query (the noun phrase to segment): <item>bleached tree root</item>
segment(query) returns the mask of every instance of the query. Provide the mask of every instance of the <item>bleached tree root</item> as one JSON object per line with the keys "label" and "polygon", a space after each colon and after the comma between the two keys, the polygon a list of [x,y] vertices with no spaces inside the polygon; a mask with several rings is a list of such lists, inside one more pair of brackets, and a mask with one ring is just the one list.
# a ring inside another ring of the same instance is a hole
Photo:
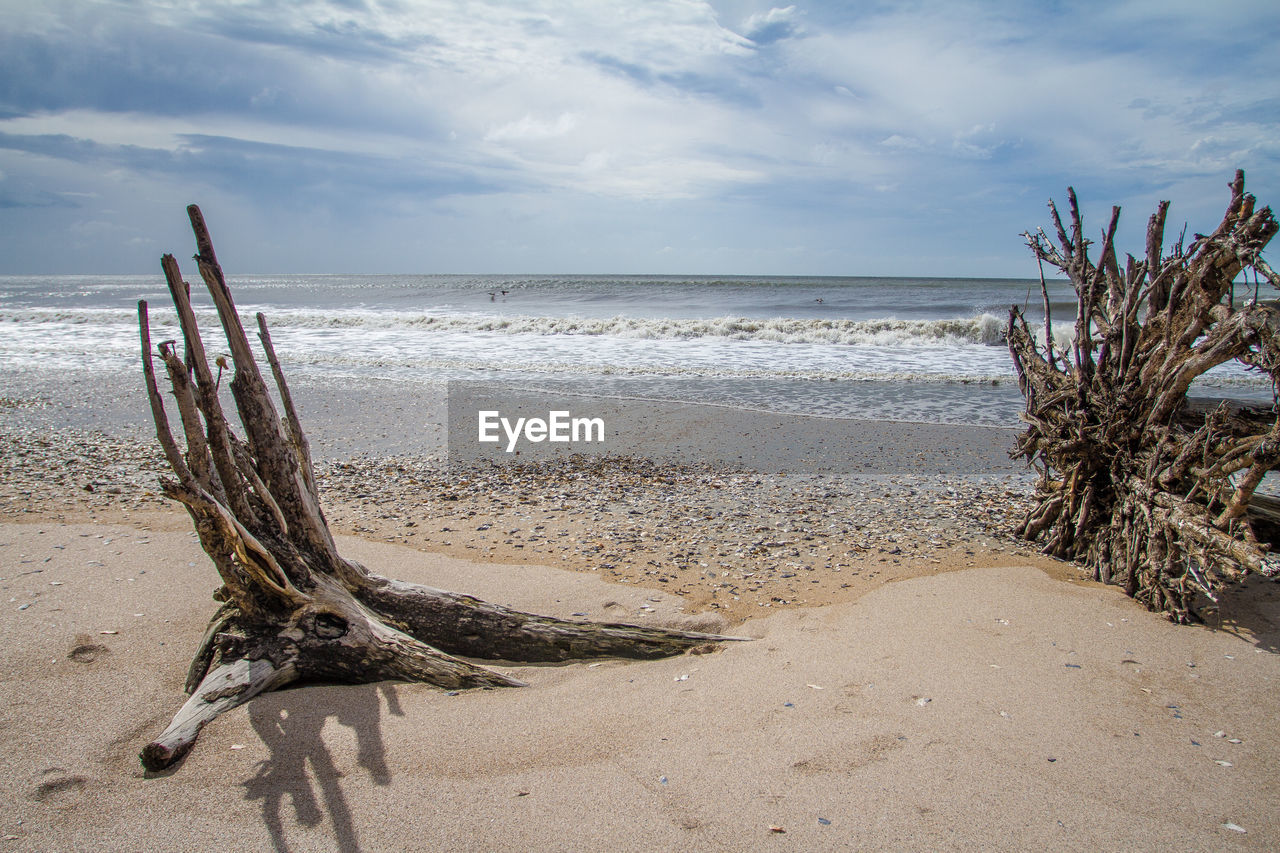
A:
{"label": "bleached tree root", "polygon": [[[1260,255],[1279,227],[1271,211],[1244,192],[1244,173],[1236,173],[1225,218],[1210,235],[1197,235],[1185,250],[1181,237],[1167,256],[1163,246],[1168,202],[1162,202],[1149,220],[1144,259],[1128,256],[1122,267],[1113,243],[1120,209],[1114,208],[1096,261],[1091,259],[1074,191],[1069,190],[1071,234],[1051,201],[1055,238],[1041,231],[1024,235],[1038,260],[1066,273],[1077,295],[1074,341],[1066,352],[1053,343],[1047,286],[1041,276],[1046,319],[1042,345],[1016,306],[1010,312],[1007,341],[1026,401],[1026,430],[1013,453],[1042,468],[1039,500],[1019,527],[1022,537],[1042,541],[1045,553],[1089,566],[1097,580],[1121,584],[1132,597],[1180,622],[1195,621],[1198,596],[1215,599],[1218,589],[1251,573],[1275,574],[1279,560],[1256,535],[1248,509],[1262,477],[1280,463],[1280,419],[1276,410],[1196,411],[1186,400],[1193,381],[1216,366],[1234,360],[1280,379],[1280,314],[1258,299],[1260,282],[1280,287],[1280,278]],[[1248,272],[1253,275],[1253,292],[1242,300],[1233,292],[1236,278]]]}
{"label": "bleached tree root", "polygon": [[278,668],[266,659],[238,658],[213,670],[200,684],[163,733],[143,749],[140,758],[145,768],[152,771],[162,770],[180,759],[191,749],[201,729],[220,714],[246,703],[260,693],[282,687],[296,680],[296,672],[289,668]]}
{"label": "bleached tree root", "polygon": [[366,683],[390,679],[428,684],[447,689],[523,686],[519,680],[465,660],[461,657],[518,662],[552,662],[598,657],[655,658],[678,654],[695,647],[743,638],[615,623],[575,622],[521,612],[468,596],[387,579],[339,555],[322,512],[308,446],[263,317],[258,315],[259,335],[286,415],[281,419],[257,365],[198,207],[187,208],[197,241],[199,271],[212,296],[235,367],[230,386],[245,438],[238,437],[222,410],[186,285],[171,254],[161,262],[182,330],[185,353],[179,358],[175,341],[161,342],[153,352],[164,364],[181,421],[185,450],[174,439],[156,381],[146,302],[138,304],[144,378],[158,439],[176,479],[161,479],[165,494],[186,506],[202,544],[223,580],[214,597],[222,602],[196,652],[185,683],[190,696],[164,733],[141,751],[142,764],[153,772],[170,766],[188,752],[206,723],[262,693],[296,682]]}

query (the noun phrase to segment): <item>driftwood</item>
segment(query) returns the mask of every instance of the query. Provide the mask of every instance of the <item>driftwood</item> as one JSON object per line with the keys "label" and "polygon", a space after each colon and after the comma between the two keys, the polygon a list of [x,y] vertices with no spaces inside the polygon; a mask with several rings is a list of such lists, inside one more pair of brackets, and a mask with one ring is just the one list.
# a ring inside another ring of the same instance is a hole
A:
{"label": "driftwood", "polygon": [[[1199,595],[1216,601],[1218,590],[1252,572],[1275,575],[1280,559],[1257,534],[1273,535],[1274,526],[1263,526],[1264,507],[1249,511],[1254,494],[1264,475],[1280,463],[1280,409],[1194,408],[1186,398],[1191,382],[1216,366],[1234,360],[1280,381],[1280,313],[1258,299],[1261,282],[1280,287],[1280,278],[1260,255],[1279,227],[1272,211],[1244,192],[1244,172],[1236,172],[1225,217],[1212,234],[1196,234],[1187,247],[1181,236],[1166,255],[1163,238],[1169,202],[1161,202],[1149,221],[1144,255],[1119,260],[1114,241],[1120,210],[1114,207],[1098,253],[1091,259],[1074,191],[1069,189],[1070,223],[1066,226],[1052,201],[1053,238],[1041,231],[1023,234],[1038,261],[1066,273],[1078,297],[1073,340],[1067,350],[1055,344],[1043,275],[1045,329],[1039,339],[1016,306],[1011,310],[1006,338],[1026,401],[1026,429],[1013,454],[1043,469],[1038,501],[1018,530],[1027,540],[1042,540],[1044,553],[1085,564],[1099,581],[1121,584],[1129,595],[1178,622],[1194,621]],[[1242,275],[1254,285],[1243,299],[1235,295],[1233,282]]]}
{"label": "driftwood", "polygon": [[425,683],[448,689],[520,686],[520,681],[457,657],[524,662],[549,662],[596,657],[659,658],[732,637],[614,623],[566,621],[517,611],[468,596],[386,579],[338,553],[322,512],[310,452],[262,314],[257,314],[258,333],[286,415],[281,419],[259,369],[216,256],[199,208],[187,208],[197,243],[199,272],[213,298],[235,369],[230,385],[245,437],[236,434],[223,411],[185,283],[172,255],[161,261],[182,330],[184,353],[179,357],[175,340],[161,342],[155,350],[170,380],[186,444],[183,451],[171,432],[156,380],[146,302],[138,303],[143,369],[157,436],[176,479],[161,478],[164,494],[183,503],[223,583],[213,596],[220,602],[186,676],[187,701],[164,732],[141,752],[142,764],[151,771],[167,767],[185,755],[206,723],[260,693],[302,681],[362,683],[391,679]]}

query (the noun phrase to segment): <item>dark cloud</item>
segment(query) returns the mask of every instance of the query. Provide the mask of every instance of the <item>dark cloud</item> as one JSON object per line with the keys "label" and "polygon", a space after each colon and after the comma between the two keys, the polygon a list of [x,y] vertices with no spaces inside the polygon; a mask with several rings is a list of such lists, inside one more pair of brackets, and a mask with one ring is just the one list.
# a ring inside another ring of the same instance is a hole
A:
{"label": "dark cloud", "polygon": [[[1214,117],[1217,121],[1225,123],[1248,123],[1270,125],[1276,132],[1280,130],[1280,97],[1267,95],[1260,92],[1261,97],[1242,100],[1236,103],[1220,107]],[[1279,131],[1273,137],[1280,137]]]}
{"label": "dark cloud", "polygon": [[352,61],[387,63],[400,61],[404,56],[425,48],[441,46],[444,42],[432,35],[395,36],[365,27],[355,22],[320,22],[296,28],[281,27],[277,21],[220,12],[216,18],[207,19],[201,24],[204,30],[232,41],[288,48],[313,57],[324,57]]}
{"label": "dark cloud", "polygon": [[344,49],[353,61],[350,72],[324,64],[322,49],[286,53],[264,49],[262,43],[200,32],[177,34],[172,30],[145,22],[113,20],[94,27],[87,33],[0,33],[0,117],[81,109],[164,116],[256,115],[277,123],[322,127],[375,128],[422,137],[438,135],[431,109],[405,110],[404,103],[391,96],[368,71],[368,57],[376,53],[369,40],[332,36],[335,57]]}
{"label": "dark cloud", "polygon": [[751,108],[759,108],[762,104],[761,98],[746,85],[733,77],[693,72],[676,72],[659,75],[658,80],[685,94],[709,98],[732,105]]}
{"label": "dark cloud", "polygon": [[406,197],[423,202],[448,196],[486,194],[498,190],[495,184],[456,166],[437,166],[430,163],[363,154],[257,142],[213,135],[185,135],[186,146],[178,159],[183,169],[196,169],[211,182],[220,182],[230,189],[254,188],[260,194],[302,197],[313,203],[348,206],[359,203],[373,203]]}
{"label": "dark cloud", "polygon": [[657,76],[647,67],[638,63],[624,61],[617,57],[595,52],[584,52],[579,55],[583,60],[612,75],[628,79],[643,86],[649,86],[654,84]]}
{"label": "dark cloud", "polygon": [[[213,135],[182,134],[182,144],[173,150],[127,145],[110,145],[64,135],[21,135],[0,133],[0,147],[78,163],[98,163],[104,167],[121,168],[142,175],[166,175],[265,201],[348,207],[371,205],[402,198],[425,202],[454,195],[494,193],[497,185],[464,170],[370,155],[258,142]],[[55,197],[28,201],[25,206],[51,206]]]}
{"label": "dark cloud", "polygon": [[802,30],[797,19],[796,9],[793,5],[782,8],[774,8],[765,13],[754,15],[745,22],[743,35],[759,46],[766,46],[799,36]]}
{"label": "dark cloud", "polygon": [[[441,2],[418,0],[204,0],[163,4],[137,0],[62,0],[10,5],[0,31],[0,261],[12,265],[14,254],[83,220],[141,224],[157,206],[193,196],[220,200],[254,241],[263,224],[299,240],[290,257],[351,267],[341,254],[395,264],[384,255],[431,227],[451,237],[436,244],[460,268],[487,263],[496,227],[507,243],[537,247],[507,263],[571,264],[584,244],[600,259],[635,257],[624,231],[642,229],[660,246],[714,219],[725,246],[768,261],[774,229],[796,245],[860,234],[888,234],[884,222],[959,257],[966,241],[986,252],[1042,220],[1044,199],[1073,183],[1083,196],[1143,211],[1157,192],[1181,204],[1199,180],[1212,195],[1239,164],[1264,202],[1277,185],[1280,118],[1273,28],[1263,25],[1268,4],[1046,3],[917,0],[775,6],[765,0],[713,0],[714,15],[696,2],[652,0],[611,11],[548,0]],[[126,242],[78,232],[99,258]],[[1085,9],[1093,24],[1082,41],[1068,25]],[[867,252],[897,250],[864,240]]]}
{"label": "dark cloud", "polygon": [[216,51],[199,39],[178,43],[170,33],[147,29],[122,31],[111,29],[86,36],[0,33],[0,103],[10,111],[29,112],[88,108],[112,112],[142,112],[160,115],[184,115],[202,112],[235,111],[251,108],[253,96],[262,89],[264,79],[287,80],[292,76],[288,68],[266,58],[247,54],[233,44]]}
{"label": "dark cloud", "polygon": [[709,98],[726,104],[758,109],[762,104],[762,99],[741,80],[727,73],[716,74],[694,71],[659,71],[638,63],[626,61],[614,56],[593,52],[585,52],[579,55],[584,61],[613,76],[626,79],[644,88],[665,87],[684,95]]}
{"label": "dark cloud", "polygon": [[64,208],[75,208],[81,206],[73,200],[61,195],[43,190],[28,190],[9,188],[0,188],[0,209]]}
{"label": "dark cloud", "polygon": [[0,148],[36,154],[50,158],[78,162],[94,161],[109,162],[113,165],[127,165],[131,162],[135,162],[134,153],[146,153],[148,149],[132,146],[109,146],[90,140],[82,139],[63,134],[43,134],[37,135],[0,133]]}

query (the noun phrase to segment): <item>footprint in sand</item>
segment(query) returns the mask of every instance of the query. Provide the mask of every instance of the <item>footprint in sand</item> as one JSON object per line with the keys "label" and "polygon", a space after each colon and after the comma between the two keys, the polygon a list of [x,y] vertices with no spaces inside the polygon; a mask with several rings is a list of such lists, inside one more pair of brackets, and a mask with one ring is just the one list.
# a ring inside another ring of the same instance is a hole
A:
{"label": "footprint in sand", "polygon": [[76,637],[76,644],[66,656],[71,660],[87,664],[92,663],[110,652],[108,647],[100,643],[95,642],[89,635],[81,634]]}
{"label": "footprint in sand", "polygon": [[39,802],[57,806],[67,806],[72,805],[81,799],[89,781],[81,776],[68,774],[63,768],[51,767],[42,772],[43,781],[32,790],[30,797]]}

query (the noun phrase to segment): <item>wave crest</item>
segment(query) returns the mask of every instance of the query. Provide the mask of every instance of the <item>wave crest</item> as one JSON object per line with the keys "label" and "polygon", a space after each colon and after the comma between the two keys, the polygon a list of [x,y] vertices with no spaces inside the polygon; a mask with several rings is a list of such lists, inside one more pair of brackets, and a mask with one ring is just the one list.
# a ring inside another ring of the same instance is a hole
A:
{"label": "wave crest", "polygon": [[[551,336],[609,336],[632,339],[675,340],[719,339],[796,344],[833,344],[855,346],[912,346],[1001,345],[1004,341],[1004,321],[990,313],[972,317],[925,320],[876,319],[862,320],[776,317],[765,319],[726,316],[713,318],[549,317],[527,315],[437,314],[422,312],[388,312],[347,309],[336,312],[305,310],[267,311],[268,320],[273,328],[410,330],[426,332]],[[137,323],[133,312],[108,309],[0,311],[0,322],[51,323],[80,325]],[[156,320],[166,322],[168,312],[157,312]]]}

